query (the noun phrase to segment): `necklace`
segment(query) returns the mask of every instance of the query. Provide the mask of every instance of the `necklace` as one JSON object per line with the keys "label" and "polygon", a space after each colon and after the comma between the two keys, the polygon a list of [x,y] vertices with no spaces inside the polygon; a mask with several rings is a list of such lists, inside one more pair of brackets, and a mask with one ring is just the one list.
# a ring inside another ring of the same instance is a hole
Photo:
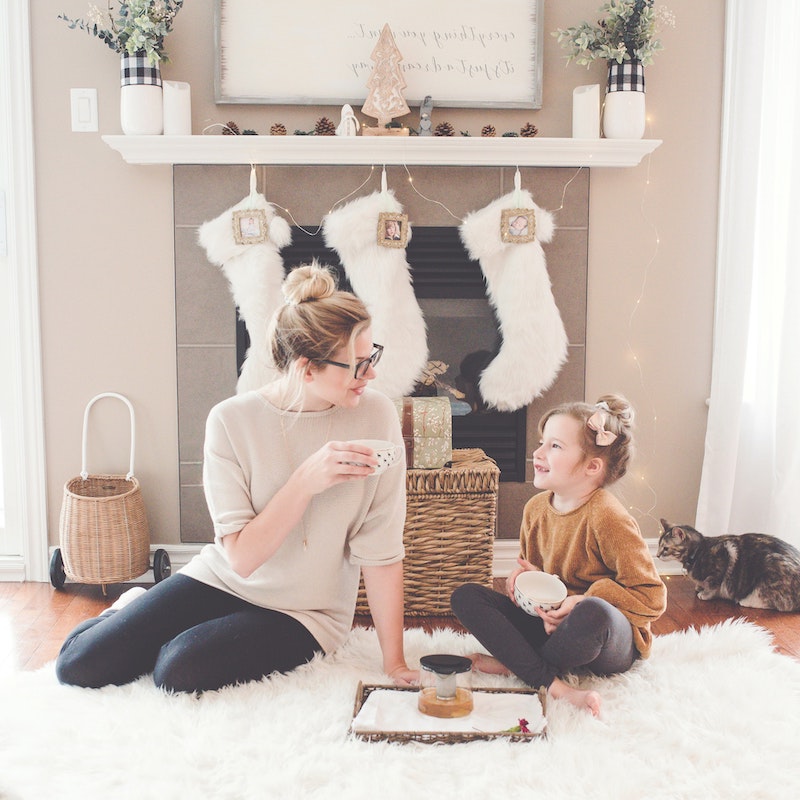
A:
{"label": "necklace", "polygon": [[[290,412],[281,410],[279,413],[279,418],[282,436],[287,459],[290,469],[292,475],[297,467],[288,440],[285,423],[285,416]],[[308,538],[305,523],[305,511],[300,520],[300,523],[303,536],[303,547],[304,553],[308,548]],[[332,408],[328,418],[328,422],[324,438],[323,439],[323,444],[328,442],[334,413]],[[306,511],[310,509],[313,497]],[[301,412],[296,412],[296,418],[298,417]]]}

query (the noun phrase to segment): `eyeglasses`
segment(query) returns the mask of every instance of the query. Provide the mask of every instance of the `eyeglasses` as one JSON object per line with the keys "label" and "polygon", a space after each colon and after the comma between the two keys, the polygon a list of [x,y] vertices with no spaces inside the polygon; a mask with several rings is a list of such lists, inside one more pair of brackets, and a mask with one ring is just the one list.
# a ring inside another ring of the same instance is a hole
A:
{"label": "eyeglasses", "polygon": [[[355,363],[354,374],[355,379],[360,379],[364,377],[371,366],[374,367],[378,364],[382,355],[384,348],[382,345],[373,343],[374,352],[367,358],[360,360]],[[324,359],[320,359],[321,363],[323,363],[347,369],[351,369],[351,365],[345,363]]]}

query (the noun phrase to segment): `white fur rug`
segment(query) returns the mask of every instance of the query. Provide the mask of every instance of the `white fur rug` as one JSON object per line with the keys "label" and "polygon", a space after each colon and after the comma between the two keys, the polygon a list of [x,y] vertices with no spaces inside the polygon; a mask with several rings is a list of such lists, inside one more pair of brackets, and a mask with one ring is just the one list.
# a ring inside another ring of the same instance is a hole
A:
{"label": "white fur rug", "polygon": [[[656,638],[652,656],[625,675],[588,681],[605,697],[600,721],[553,700],[548,707],[549,738],[527,742],[487,741],[453,745],[367,743],[347,736],[358,681],[383,682],[375,632],[358,628],[335,657],[315,661],[295,673],[194,698],[161,694],[147,678],[127,687],[86,690],[58,686],[50,666],[34,673],[14,673],[0,686],[0,796],[3,800],[195,798],[232,800],[402,798],[406,800],[435,797],[637,800],[660,798],[796,798],[800,796],[800,663],[772,651],[768,632],[750,623],[735,622]],[[431,635],[412,629],[405,634],[410,660],[432,652],[466,653],[475,648],[475,640],[447,630]],[[509,678],[483,678],[480,685],[519,686]]]}

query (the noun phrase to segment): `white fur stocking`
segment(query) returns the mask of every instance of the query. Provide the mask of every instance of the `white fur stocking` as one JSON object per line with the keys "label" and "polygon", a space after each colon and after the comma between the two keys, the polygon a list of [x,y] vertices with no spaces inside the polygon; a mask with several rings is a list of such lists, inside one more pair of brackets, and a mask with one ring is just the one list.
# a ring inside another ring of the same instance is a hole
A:
{"label": "white fur stocking", "polygon": [[[468,215],[460,227],[461,238],[471,258],[479,261],[487,283],[489,299],[498,316],[503,342],[498,354],[483,372],[480,381],[480,389],[484,400],[499,411],[513,411],[526,405],[549,388],[566,359],[568,342],[563,323],[553,297],[541,242],[550,242],[554,232],[554,221],[551,213],[535,205],[529,192],[518,191],[495,200],[484,208]],[[535,209],[535,240],[522,244],[504,243],[501,237],[501,210],[518,207]]]}
{"label": "white fur stocking", "polygon": [[[373,339],[385,348],[373,387],[392,398],[409,395],[427,363],[428,354],[425,322],[414,293],[404,249],[384,247],[377,243],[378,220],[381,212],[402,213],[402,207],[391,191],[379,192],[357,199],[330,213],[324,218],[323,229],[326,245],[337,252],[353,290],[366,305],[372,317]],[[407,231],[407,241],[411,238],[410,224]]]}
{"label": "white fur stocking", "polygon": [[[199,228],[198,241],[205,249],[210,262],[221,268],[229,283],[233,299],[245,324],[251,341],[237,385],[237,394],[259,388],[278,376],[272,361],[267,335],[268,325],[273,314],[283,301],[281,286],[284,276],[284,266],[278,250],[291,243],[291,229],[286,220],[276,214],[263,195],[253,193],[234,206]],[[268,241],[254,244],[236,244],[233,232],[233,211],[253,208],[265,211],[268,226]]]}

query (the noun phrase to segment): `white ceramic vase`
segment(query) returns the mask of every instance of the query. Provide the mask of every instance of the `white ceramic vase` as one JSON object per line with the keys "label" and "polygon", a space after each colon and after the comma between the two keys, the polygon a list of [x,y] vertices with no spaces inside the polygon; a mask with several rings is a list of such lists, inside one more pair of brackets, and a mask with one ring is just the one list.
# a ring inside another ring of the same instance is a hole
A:
{"label": "white ceramic vase", "polygon": [[127,135],[160,135],[163,131],[163,106],[162,83],[159,65],[151,66],[143,52],[133,55],[123,54],[121,63],[120,121],[123,132]]}
{"label": "white ceramic vase", "polygon": [[641,62],[633,60],[621,63],[610,62],[607,92],[604,103],[603,116],[603,136],[612,139],[641,139],[644,134],[646,121],[644,71]]}

